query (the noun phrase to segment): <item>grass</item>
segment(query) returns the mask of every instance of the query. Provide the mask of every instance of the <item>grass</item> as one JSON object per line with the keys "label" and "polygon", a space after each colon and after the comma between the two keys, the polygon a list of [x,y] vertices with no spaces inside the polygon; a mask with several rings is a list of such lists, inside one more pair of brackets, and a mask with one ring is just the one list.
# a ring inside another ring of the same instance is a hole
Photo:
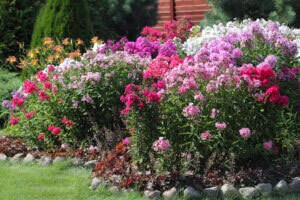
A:
{"label": "grass", "polygon": [[[11,164],[8,162],[0,162],[0,199],[3,200],[82,200],[136,200],[143,199],[139,193],[135,192],[114,194],[108,191],[104,188],[100,188],[94,191],[90,190],[88,187],[91,181],[90,177],[91,171],[83,168],[73,168],[69,162],[65,162],[53,165],[49,167],[42,167],[35,164]],[[300,194],[291,194],[283,197],[267,198],[260,198],[266,200],[276,199],[277,200],[285,199],[292,200],[296,200],[300,199]]]}
{"label": "grass", "polygon": [[42,167],[35,164],[17,164],[12,165],[7,162],[0,163],[0,199],[3,200],[82,200],[102,200],[127,199],[129,200],[142,199],[138,193],[129,193],[113,194],[103,188],[100,188],[92,192],[88,187],[91,181],[90,176],[92,171],[81,168],[77,168],[71,167],[69,163],[63,163],[55,164],[49,167]]}

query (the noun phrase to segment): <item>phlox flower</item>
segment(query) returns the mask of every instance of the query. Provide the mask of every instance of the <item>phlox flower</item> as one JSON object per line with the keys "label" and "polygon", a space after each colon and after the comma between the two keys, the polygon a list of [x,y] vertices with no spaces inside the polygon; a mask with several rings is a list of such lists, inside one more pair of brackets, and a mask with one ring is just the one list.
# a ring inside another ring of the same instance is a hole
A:
{"label": "phlox flower", "polygon": [[217,109],[213,108],[211,112],[211,113],[210,117],[215,118],[220,111]]}
{"label": "phlox flower", "polygon": [[54,68],[56,67],[52,65],[48,65],[47,69],[48,73],[50,73],[54,72],[56,68]]}
{"label": "phlox flower", "polygon": [[35,111],[30,111],[32,112],[27,112],[25,115],[26,118],[29,119],[33,117],[35,113]]}
{"label": "phlox flower", "polygon": [[44,90],[40,90],[38,93],[40,101],[45,101],[48,100],[46,101],[50,100],[50,98]]}
{"label": "phlox flower", "polygon": [[251,136],[251,130],[248,128],[243,128],[239,130],[240,135],[244,138],[247,139]]}
{"label": "phlox flower", "polygon": [[227,126],[225,122],[216,122],[215,125],[216,128],[221,131],[225,129],[226,129]]}
{"label": "phlox flower", "polygon": [[69,146],[69,144],[67,143],[63,143],[61,146],[62,149],[67,149]]}
{"label": "phlox flower", "polygon": [[164,137],[158,137],[160,138],[153,143],[153,147],[154,151],[164,151],[170,148],[171,146],[169,142],[169,140],[162,138]]}
{"label": "phlox flower", "polygon": [[44,84],[43,85],[45,90],[48,89],[48,90],[52,90],[52,84],[49,82],[44,82]]}
{"label": "phlox flower", "polygon": [[124,138],[122,142],[123,142],[124,145],[129,146],[130,144],[130,139],[131,138],[127,137],[125,138]]}
{"label": "phlox flower", "polygon": [[40,133],[37,138],[38,140],[43,141],[44,141],[44,134],[42,133]]}
{"label": "phlox flower", "polygon": [[49,80],[49,78],[47,74],[42,71],[39,71],[37,75],[38,80],[43,83],[44,82]]}
{"label": "phlox flower", "polygon": [[18,117],[14,117],[10,119],[10,124],[13,126],[18,124],[20,118]]}
{"label": "phlox flower", "polygon": [[92,145],[89,147],[89,151],[92,152],[98,152],[99,151],[98,147]]}
{"label": "phlox flower", "polygon": [[272,148],[273,144],[274,143],[270,140],[271,141],[267,141],[263,143],[263,148],[267,150],[270,150]]}
{"label": "phlox flower", "polygon": [[208,132],[204,132],[200,134],[201,139],[203,140],[207,140],[211,139],[211,134]]}
{"label": "phlox flower", "polygon": [[27,80],[23,83],[23,89],[24,93],[29,94],[31,94],[38,91],[38,87],[37,86],[33,81]]}
{"label": "phlox flower", "polygon": [[201,115],[201,112],[199,108],[199,107],[193,105],[193,103],[189,103],[189,105],[183,109],[183,115],[186,117],[194,117],[195,115],[200,113]]}

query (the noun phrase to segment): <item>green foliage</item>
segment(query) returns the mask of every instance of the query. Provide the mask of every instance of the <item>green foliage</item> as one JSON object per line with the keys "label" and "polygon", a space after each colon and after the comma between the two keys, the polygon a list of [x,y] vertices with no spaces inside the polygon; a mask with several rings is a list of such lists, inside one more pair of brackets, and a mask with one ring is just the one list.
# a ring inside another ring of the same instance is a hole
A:
{"label": "green foliage", "polygon": [[90,20],[90,16],[86,0],[76,0],[78,1],[66,0],[63,1],[59,0],[47,0],[46,4],[41,10],[37,18],[34,28],[31,44],[31,48],[33,48],[42,45],[42,39],[46,37],[50,37],[62,39],[65,38],[80,38],[88,42],[93,35],[93,30],[92,25]]}
{"label": "green foliage", "polygon": [[35,17],[39,8],[42,4],[44,0],[0,0],[0,67],[11,70],[18,70],[5,62],[6,58],[13,55],[17,56],[22,54],[19,50],[19,45],[25,46],[26,49],[30,43]]}
{"label": "green foliage", "polygon": [[298,0],[245,0],[241,1],[237,0],[208,0],[213,7],[212,11],[208,12],[205,19],[202,23],[204,25],[210,25],[215,23],[224,22],[231,20],[235,19],[241,20],[247,18],[255,19],[260,18],[275,20],[281,23],[290,24],[294,25],[299,27],[300,23],[299,18],[300,13],[299,4]]}
{"label": "green foliage", "polygon": [[125,35],[130,39],[135,39],[138,35],[144,26],[149,25],[147,26],[156,25],[157,1],[155,0],[88,0],[93,26],[96,34],[99,38],[104,39],[112,39],[119,38]]}
{"label": "green foliage", "polygon": [[[0,94],[0,102],[1,104],[3,100],[7,100],[11,98],[11,95],[12,91],[18,89],[21,85],[21,81],[19,77],[19,74],[15,73],[7,72],[9,71],[0,70],[0,89],[1,87]],[[5,122],[5,121],[8,117],[8,111],[6,110],[1,106],[0,109],[0,128],[2,128]]]}

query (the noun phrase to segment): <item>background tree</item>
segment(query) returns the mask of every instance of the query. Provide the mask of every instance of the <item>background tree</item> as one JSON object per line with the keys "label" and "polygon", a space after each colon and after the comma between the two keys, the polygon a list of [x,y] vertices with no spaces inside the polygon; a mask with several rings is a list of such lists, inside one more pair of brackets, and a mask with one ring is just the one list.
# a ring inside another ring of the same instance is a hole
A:
{"label": "background tree", "polygon": [[19,45],[23,44],[26,49],[29,46],[31,38],[32,31],[34,23],[38,10],[41,6],[45,0],[0,0],[0,68],[4,68],[12,70],[18,70],[15,68],[10,68],[13,66],[7,64],[5,60],[9,56],[14,55],[18,56],[21,52],[19,50]]}
{"label": "background tree", "polygon": [[135,39],[139,34],[142,28],[147,25],[150,26],[156,24],[157,6],[157,0],[88,0],[93,25],[96,35],[103,39],[110,39],[119,38],[126,35],[130,39]]}
{"label": "background tree", "polygon": [[47,0],[45,6],[41,9],[39,14],[36,20],[34,27],[31,44],[31,48],[37,47],[42,43],[42,39],[46,37],[51,37],[60,39],[65,38],[80,38],[85,41],[89,41],[94,34],[93,29],[91,22],[90,17],[88,6],[86,0],[78,0],[74,1],[70,0]]}
{"label": "background tree", "polygon": [[212,11],[207,13],[205,19],[201,24],[207,25],[220,22],[225,22],[229,20],[233,20],[235,18],[241,20],[247,18],[255,19],[262,18],[274,20],[297,27],[300,27],[300,9],[299,0],[242,0],[244,1],[236,0],[207,0],[213,7]]}

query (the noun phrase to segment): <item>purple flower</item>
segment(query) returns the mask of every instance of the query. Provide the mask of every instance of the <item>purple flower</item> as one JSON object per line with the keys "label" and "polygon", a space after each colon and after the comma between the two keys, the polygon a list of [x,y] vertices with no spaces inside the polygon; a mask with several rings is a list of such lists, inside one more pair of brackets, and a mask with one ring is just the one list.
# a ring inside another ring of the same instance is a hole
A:
{"label": "purple flower", "polygon": [[13,108],[12,102],[7,100],[5,100],[2,102],[2,106],[10,110],[14,109]]}
{"label": "purple flower", "polygon": [[168,40],[167,42],[160,46],[159,50],[159,54],[157,55],[170,57],[174,55],[175,55],[177,51],[177,47],[176,46],[172,40]]}
{"label": "purple flower", "polygon": [[272,55],[270,55],[266,57],[264,61],[265,62],[269,64],[271,68],[275,67],[276,63],[277,63],[277,59],[276,56]]}

